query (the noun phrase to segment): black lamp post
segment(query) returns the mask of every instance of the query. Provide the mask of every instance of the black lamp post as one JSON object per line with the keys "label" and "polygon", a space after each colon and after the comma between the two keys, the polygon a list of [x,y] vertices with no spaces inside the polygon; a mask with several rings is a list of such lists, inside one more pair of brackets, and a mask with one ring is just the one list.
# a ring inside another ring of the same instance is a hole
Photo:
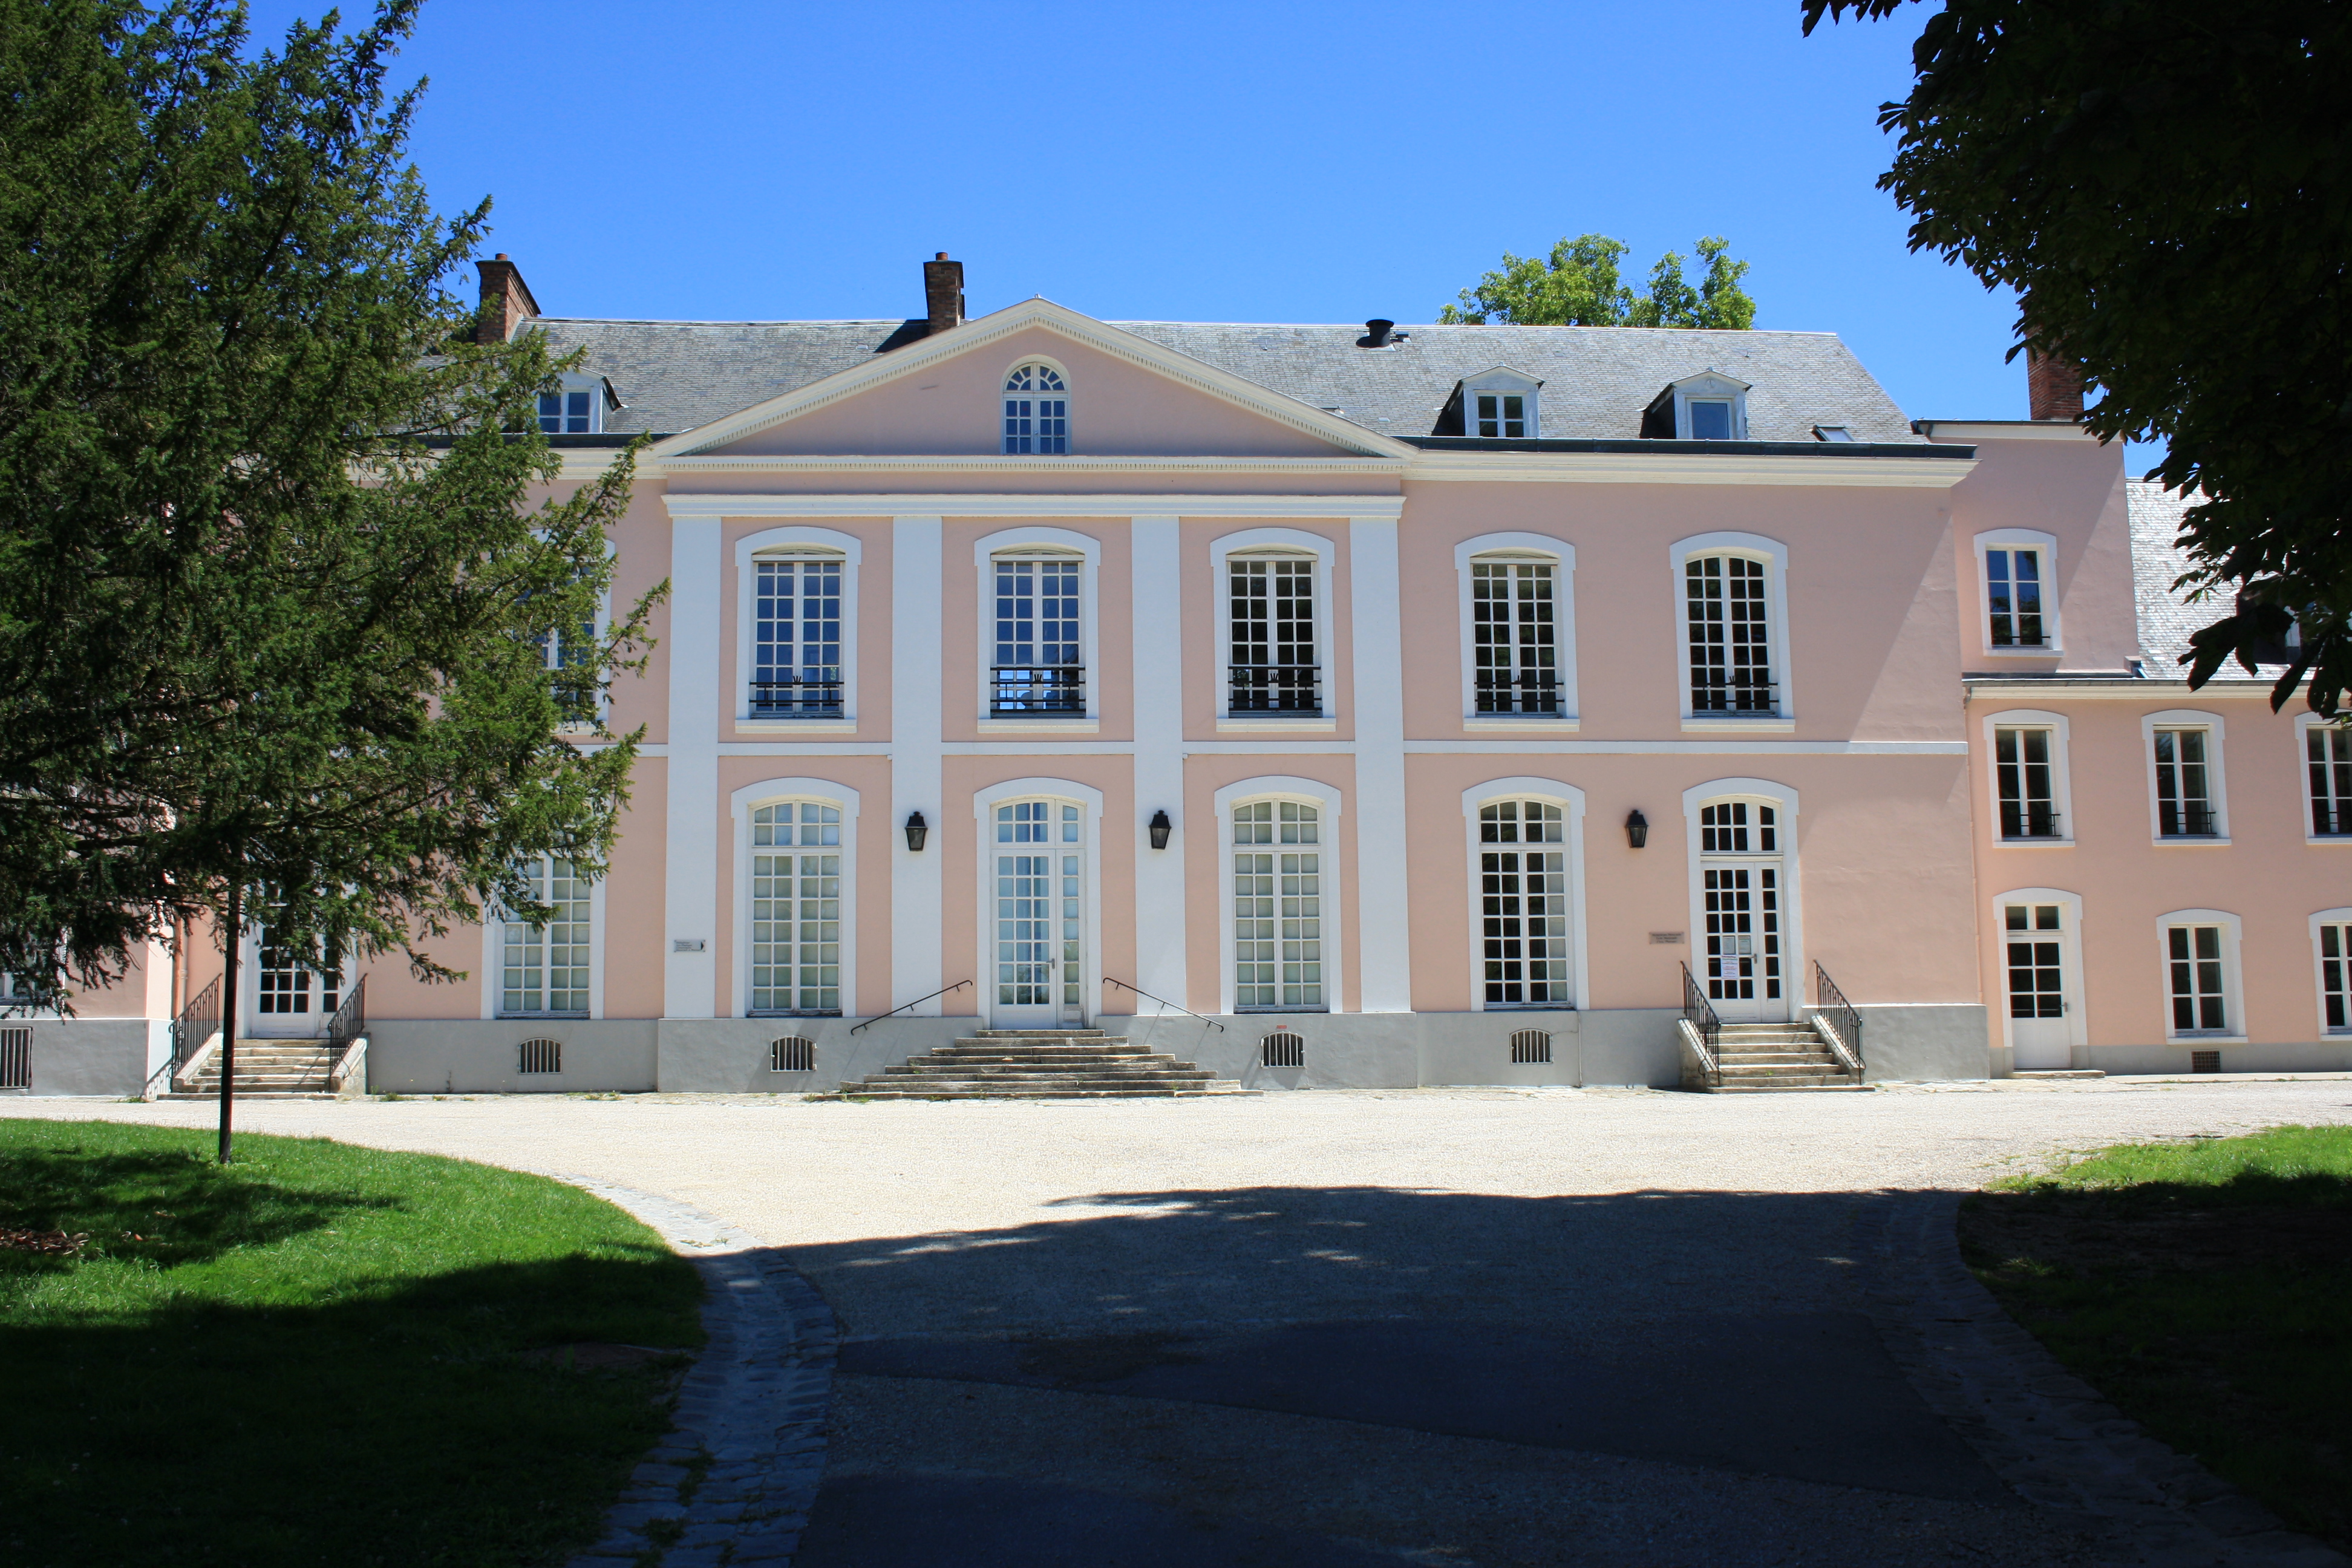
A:
{"label": "black lamp post", "polygon": [[1164,850],[1167,847],[1172,827],[1172,824],[1166,811],[1162,809],[1155,812],[1148,826],[1150,847],[1155,850]]}
{"label": "black lamp post", "polygon": [[1646,818],[1637,807],[1630,813],[1625,822],[1625,829],[1630,848],[1639,849],[1645,847],[1648,826]]}
{"label": "black lamp post", "polygon": [[911,812],[905,825],[905,830],[908,847],[910,852],[919,852],[924,848],[928,829],[927,823],[919,810]]}

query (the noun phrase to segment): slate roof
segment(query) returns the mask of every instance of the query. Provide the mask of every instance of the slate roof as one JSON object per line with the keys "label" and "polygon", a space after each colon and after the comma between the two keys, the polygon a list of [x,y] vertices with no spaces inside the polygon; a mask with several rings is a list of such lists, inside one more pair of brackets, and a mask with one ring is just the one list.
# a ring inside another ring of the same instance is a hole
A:
{"label": "slate roof", "polygon": [[[2190,634],[2235,612],[2235,592],[2225,586],[2191,604],[2170,585],[2191,566],[2189,555],[2174,542],[2189,500],[2179,493],[2150,481],[2127,480],[2127,512],[2131,537],[2138,633],[2148,679],[2181,680],[2187,672],[2178,660],[2189,651]],[[2253,680],[2234,659],[2223,666],[2216,680]],[[2260,665],[2260,680],[2272,683],[2285,673],[2285,665]]]}
{"label": "slate roof", "polygon": [[[1132,321],[1108,323],[1387,436],[1428,436],[1457,381],[1503,364],[1541,380],[1539,436],[1552,439],[1637,439],[1643,411],[1668,383],[1713,368],[1748,383],[1748,436],[1755,441],[1813,442],[1815,424],[1848,426],[1858,442],[1922,444],[1905,415],[1833,333],[1525,326],[1406,326],[1404,342],[1387,349],[1357,348],[1363,326]],[[870,360],[887,345],[919,338],[922,323],[899,321],[700,322],[540,318],[532,323],[559,353],[585,350],[584,370],[608,377],[626,407],[606,420],[610,431],[678,434]]]}

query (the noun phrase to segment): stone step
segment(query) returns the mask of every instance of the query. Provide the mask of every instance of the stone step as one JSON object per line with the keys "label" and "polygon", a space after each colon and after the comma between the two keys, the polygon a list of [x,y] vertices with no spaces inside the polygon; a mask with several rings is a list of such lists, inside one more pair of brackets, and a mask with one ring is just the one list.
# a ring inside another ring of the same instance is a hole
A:
{"label": "stone step", "polygon": [[[312,1090],[250,1089],[240,1084],[234,1094],[236,1100],[331,1100],[338,1098],[322,1089]],[[186,1101],[217,1101],[218,1095],[215,1088],[209,1090],[174,1091],[160,1095],[158,1100]]]}
{"label": "stone step", "polygon": [[1825,1077],[1815,1080],[1780,1080],[1738,1083],[1728,1081],[1708,1091],[1717,1093],[1818,1092],[1831,1091],[1873,1092],[1873,1086],[1853,1081],[1850,1078],[1832,1079]]}
{"label": "stone step", "polygon": [[1042,1067],[1016,1064],[909,1063],[885,1068],[884,1075],[917,1077],[941,1076],[1042,1080],[1076,1076],[1215,1076],[1172,1061],[1090,1064],[1080,1067]]}
{"label": "stone step", "polygon": [[965,1038],[985,1039],[1108,1039],[1112,1037],[1102,1029],[982,1029]]}
{"label": "stone step", "polygon": [[1156,1054],[1148,1047],[1129,1045],[1123,1042],[1104,1044],[1002,1044],[983,1042],[944,1047],[925,1054],[947,1058],[1031,1058],[1044,1060]]}
{"label": "stone step", "polygon": [[1129,1098],[1179,1099],[1223,1097],[1255,1097],[1263,1092],[1233,1084],[1179,1089],[1160,1088],[1065,1088],[1029,1089],[1013,1095],[995,1088],[940,1088],[905,1089],[846,1086],[836,1091],[809,1097],[816,1100],[912,1100],[1110,1099]]}

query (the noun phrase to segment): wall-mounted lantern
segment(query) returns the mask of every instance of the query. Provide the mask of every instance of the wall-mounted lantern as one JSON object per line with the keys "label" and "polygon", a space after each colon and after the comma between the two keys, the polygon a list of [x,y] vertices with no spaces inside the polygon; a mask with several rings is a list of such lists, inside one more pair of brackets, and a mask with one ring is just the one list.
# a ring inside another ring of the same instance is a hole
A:
{"label": "wall-mounted lantern", "polygon": [[1649,823],[1638,807],[1630,813],[1625,822],[1625,829],[1630,848],[1639,849],[1645,847]]}
{"label": "wall-mounted lantern", "polygon": [[905,824],[905,830],[908,847],[910,852],[919,852],[923,850],[929,827],[923,816],[919,810],[910,813]]}
{"label": "wall-mounted lantern", "polygon": [[1163,850],[1167,847],[1172,826],[1171,821],[1165,810],[1161,809],[1155,812],[1148,826],[1150,847],[1155,850]]}

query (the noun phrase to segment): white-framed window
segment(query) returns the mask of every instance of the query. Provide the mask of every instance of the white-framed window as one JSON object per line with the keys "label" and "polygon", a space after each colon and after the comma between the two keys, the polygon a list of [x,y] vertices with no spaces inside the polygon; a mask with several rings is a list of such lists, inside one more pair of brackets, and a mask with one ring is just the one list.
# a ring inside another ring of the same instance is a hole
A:
{"label": "white-framed window", "polygon": [[1034,361],[1016,365],[1007,375],[1003,389],[1003,451],[1007,454],[1050,455],[1069,453],[1069,395],[1064,372],[1048,362]]}
{"label": "white-framed window", "polygon": [[1440,417],[1435,433],[1486,439],[1529,440],[1540,435],[1539,393],[1544,382],[1506,365],[1496,365],[1459,382]]}
{"label": "white-framed window", "polygon": [[2064,715],[2040,710],[2016,710],[1991,714],[1983,722],[1990,771],[1990,784],[1996,842],[2014,845],[2072,845],[2073,837],[2068,758],[2068,721]]}
{"label": "white-framed window", "polygon": [[1576,715],[1572,545],[1547,536],[1514,533],[1486,535],[1457,544],[1455,553],[1463,629],[1465,722],[1572,721]]}
{"label": "white-framed window", "polygon": [[1214,590],[1222,727],[1333,729],[1332,689],[1323,658],[1331,596],[1333,541],[1303,530],[1266,528],[1227,536],[1211,544],[1211,558],[1219,579]]}
{"label": "white-framed window", "polygon": [[2229,841],[2222,759],[2223,723],[2219,715],[2195,710],[2168,710],[2142,716],[2143,745],[2147,763],[2152,832],[2157,844],[2210,844]]}
{"label": "white-framed window", "polygon": [[2012,1067],[2020,1071],[2064,1069],[2072,1065],[2071,1049],[2087,1043],[2080,940],[2083,900],[2079,895],[2052,888],[2022,888],[2001,893],[1991,901],[2001,991],[2001,1042],[2012,1051]]}
{"label": "white-framed window", "polygon": [[1570,860],[1563,808],[1558,804],[1538,799],[1505,799],[1479,806],[1480,1001],[1485,1011],[1518,1007],[1559,1008],[1573,1005]]}
{"label": "white-framed window", "polygon": [[1679,380],[1664,389],[1644,412],[1642,431],[1643,437],[1707,441],[1748,440],[1747,384],[1712,370]]}
{"label": "white-framed window", "polygon": [[558,388],[541,392],[537,398],[537,419],[540,429],[546,435],[601,434],[610,395],[610,384],[601,377],[566,374]]}
{"label": "white-framed window", "polygon": [[1694,786],[1684,793],[1691,918],[1692,969],[1723,1021],[1781,1022],[1795,1017],[1804,975],[1796,826],[1799,794],[1787,786],[1763,779],[1732,777]]}
{"label": "white-framed window", "polygon": [[2352,1035],[2352,907],[2340,907],[2314,913],[2310,921],[2318,991],[2319,1018],[2322,1034],[2331,1036]]}
{"label": "white-framed window", "polygon": [[740,726],[780,731],[854,731],[856,720],[856,663],[858,576],[863,542],[856,535],[828,528],[792,524],[753,532],[735,541],[738,698],[734,721]]}
{"label": "white-framed window", "polygon": [[330,957],[321,966],[308,962],[311,955],[283,942],[277,928],[266,925],[261,929],[254,954],[256,1014],[274,1016],[280,1022],[299,1016],[331,1016],[339,1008],[343,981],[341,963]]}
{"label": "white-framed window", "polygon": [[1685,728],[1724,725],[1788,727],[1793,710],[1789,676],[1785,547],[1774,541],[1749,534],[1718,533],[1680,541],[1671,550],[1676,593],[1676,629]]}
{"label": "white-framed window", "polygon": [[753,1016],[839,1016],[843,1010],[843,813],[839,805],[824,800],[784,800],[760,805],[751,810],[749,1011]]}
{"label": "white-framed window", "polygon": [[2306,838],[2352,839],[2352,731],[2322,715],[2304,715],[2298,723],[2306,798]]}
{"label": "white-framed window", "polygon": [[1070,780],[1030,776],[990,784],[973,795],[979,856],[979,957],[982,1011],[995,1027],[1047,1028],[1076,1026],[1100,1011],[1102,932],[1099,857],[1093,850],[1100,830],[1101,792]]}
{"label": "white-framed window", "polygon": [[602,605],[593,618],[542,634],[538,643],[557,708],[559,731],[565,733],[588,733],[598,729],[605,710],[605,696],[597,662],[597,652],[607,613]]}
{"label": "white-framed window", "polygon": [[1983,649],[1989,655],[2047,657],[2062,651],[2055,577],[2056,541],[2053,535],[2037,531],[2012,529],[1983,531],[1973,538],[1981,606],[1980,632]]}
{"label": "white-framed window", "polygon": [[2168,1037],[2178,1039],[2243,1039],[2239,961],[2242,925],[2238,916],[2212,910],[2185,910],[2158,917]]}
{"label": "white-framed window", "polygon": [[499,1016],[591,1016],[593,1008],[594,904],[593,889],[573,862],[562,857],[539,856],[525,863],[524,878],[535,900],[552,909],[552,917],[541,927],[509,916],[500,921]]}
{"label": "white-framed window", "polygon": [[1097,595],[1102,541],[1075,530],[1032,524],[990,533],[974,542],[974,568],[978,579],[981,683],[977,711],[984,729],[1035,728],[1089,731],[1100,714]]}
{"label": "white-framed window", "polygon": [[1235,1010],[1328,1010],[1324,970],[1321,813],[1316,805],[1290,800],[1262,800],[1236,805],[1231,813]]}
{"label": "white-framed window", "polygon": [[1528,437],[1535,426],[1531,418],[1533,397],[1528,394],[1501,391],[1480,391],[1471,395],[1472,408],[1471,433],[1481,437],[1517,439]]}

